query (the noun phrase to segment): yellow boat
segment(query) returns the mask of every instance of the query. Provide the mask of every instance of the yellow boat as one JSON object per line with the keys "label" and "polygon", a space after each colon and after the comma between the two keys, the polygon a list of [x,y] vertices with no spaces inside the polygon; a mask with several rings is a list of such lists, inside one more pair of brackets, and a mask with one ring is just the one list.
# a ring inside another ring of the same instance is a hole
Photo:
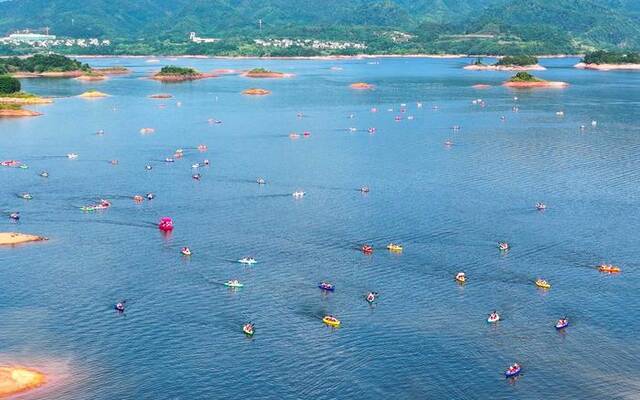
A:
{"label": "yellow boat", "polygon": [[465,274],[461,272],[456,275],[455,280],[460,283],[465,283],[466,281],[466,276]]}
{"label": "yellow boat", "polygon": [[600,272],[613,273],[619,273],[622,271],[621,270],[618,266],[604,264],[597,267]]}
{"label": "yellow boat", "polygon": [[397,244],[391,243],[387,245],[387,249],[391,251],[394,251],[399,252],[403,250],[403,246]]}
{"label": "yellow boat", "polygon": [[547,281],[542,279],[538,279],[535,283],[538,287],[546,289],[550,289],[551,287],[551,286]]}
{"label": "yellow boat", "polygon": [[338,319],[332,316],[326,315],[328,316],[323,317],[322,321],[326,324],[333,327],[339,327],[341,323]]}

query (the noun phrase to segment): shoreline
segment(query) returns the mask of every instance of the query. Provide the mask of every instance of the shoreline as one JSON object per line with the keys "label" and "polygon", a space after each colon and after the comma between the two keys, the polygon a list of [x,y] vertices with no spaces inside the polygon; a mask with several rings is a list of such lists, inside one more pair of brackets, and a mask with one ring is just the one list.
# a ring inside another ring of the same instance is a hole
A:
{"label": "shoreline", "polygon": [[[406,58],[447,59],[476,58],[495,58],[502,57],[498,55],[455,54],[387,54],[373,55],[369,54],[349,55],[311,56],[224,56],[198,55],[174,55],[150,54],[148,55],[68,55],[66,57],[82,59],[119,58],[133,58],[140,59],[152,57],[164,57],[178,59],[221,59],[236,60],[238,59],[255,60],[337,60],[366,59],[387,58],[392,59],[397,58],[401,59]],[[550,54],[536,56],[537,58],[542,59],[581,58],[585,55],[579,54],[575,55],[565,54]]]}

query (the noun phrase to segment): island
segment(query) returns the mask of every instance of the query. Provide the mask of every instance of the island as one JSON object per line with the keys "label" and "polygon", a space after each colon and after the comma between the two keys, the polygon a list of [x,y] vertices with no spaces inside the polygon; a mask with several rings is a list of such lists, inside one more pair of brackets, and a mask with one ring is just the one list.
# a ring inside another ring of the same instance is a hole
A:
{"label": "island", "polygon": [[350,86],[350,88],[358,90],[366,90],[373,89],[374,87],[374,85],[364,82],[355,82],[357,83],[352,83]]}
{"label": "island", "polygon": [[260,96],[269,95],[271,92],[269,90],[258,88],[251,88],[243,91],[242,93],[246,95]]}
{"label": "island", "polygon": [[37,116],[42,115],[41,113],[29,110],[22,109],[22,105],[35,104],[43,104],[52,103],[52,100],[39,97],[33,94],[21,91],[21,84],[19,80],[8,75],[0,75],[0,117],[16,117]]}
{"label": "island", "polygon": [[287,74],[280,72],[272,71],[262,68],[255,68],[250,70],[243,73],[242,75],[246,77],[253,78],[284,78],[292,76],[291,74]]}
{"label": "island", "polygon": [[200,72],[195,69],[187,67],[181,67],[169,65],[162,67],[160,71],[153,75],[151,78],[152,79],[164,82],[180,82],[189,81],[213,77],[216,75],[212,74],[205,74]]}
{"label": "island", "polygon": [[0,59],[0,74],[9,74],[14,77],[19,78],[36,78],[40,77],[57,78],[76,78],[90,71],[90,67],[76,60],[57,54],[37,54],[32,56],[24,58],[12,57],[4,59]]}
{"label": "island", "polygon": [[481,58],[477,58],[473,64],[465,66],[464,69],[468,70],[485,71],[520,71],[541,70],[545,70],[546,68],[538,64],[538,60],[536,57],[527,55],[522,55],[518,56],[506,56],[501,58],[494,64],[484,64]]}
{"label": "island", "polygon": [[78,97],[91,99],[96,98],[101,98],[109,96],[105,93],[98,91],[94,89],[90,89],[79,95]]}
{"label": "island", "polygon": [[20,367],[0,366],[0,398],[3,398],[25,392],[41,386],[46,383],[46,377],[44,373],[34,370]]}
{"label": "island", "polygon": [[14,232],[0,232],[0,245],[13,245],[31,242],[42,241],[48,240],[48,238],[40,236],[20,233]]}
{"label": "island", "polygon": [[131,72],[128,68],[121,66],[112,66],[108,67],[95,67],[91,69],[92,72],[105,75],[119,75],[128,74]]}
{"label": "island", "polygon": [[560,82],[548,81],[538,78],[526,72],[519,72],[507,81],[503,83],[503,86],[514,88],[563,88],[569,85],[564,82]]}
{"label": "island", "polygon": [[88,70],[90,71],[86,71],[81,75],[74,79],[77,79],[75,80],[88,81],[101,81],[106,79],[106,78],[105,74],[98,72],[94,70]]}
{"label": "island", "polygon": [[632,53],[600,51],[596,51],[586,54],[583,58],[575,67],[581,69],[585,69],[605,71],[616,70],[640,70],[640,53]]}

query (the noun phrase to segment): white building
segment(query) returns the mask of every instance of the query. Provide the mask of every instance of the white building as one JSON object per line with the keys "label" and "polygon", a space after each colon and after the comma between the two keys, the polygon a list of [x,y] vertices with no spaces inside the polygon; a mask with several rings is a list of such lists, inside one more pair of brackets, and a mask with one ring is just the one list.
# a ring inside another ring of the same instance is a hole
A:
{"label": "white building", "polygon": [[189,40],[195,43],[212,43],[217,42],[221,39],[213,38],[202,38],[197,36],[195,32],[190,32],[189,36]]}

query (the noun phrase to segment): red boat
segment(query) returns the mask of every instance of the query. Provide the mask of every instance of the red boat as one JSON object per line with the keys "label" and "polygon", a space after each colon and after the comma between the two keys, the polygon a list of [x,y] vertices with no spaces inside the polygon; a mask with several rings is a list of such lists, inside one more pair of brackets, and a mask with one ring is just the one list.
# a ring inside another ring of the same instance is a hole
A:
{"label": "red boat", "polygon": [[158,228],[162,231],[167,232],[172,231],[174,227],[172,219],[169,217],[162,217],[159,223],[158,224]]}
{"label": "red boat", "polygon": [[361,251],[366,254],[371,254],[373,251],[373,247],[371,245],[365,244],[361,246]]}

